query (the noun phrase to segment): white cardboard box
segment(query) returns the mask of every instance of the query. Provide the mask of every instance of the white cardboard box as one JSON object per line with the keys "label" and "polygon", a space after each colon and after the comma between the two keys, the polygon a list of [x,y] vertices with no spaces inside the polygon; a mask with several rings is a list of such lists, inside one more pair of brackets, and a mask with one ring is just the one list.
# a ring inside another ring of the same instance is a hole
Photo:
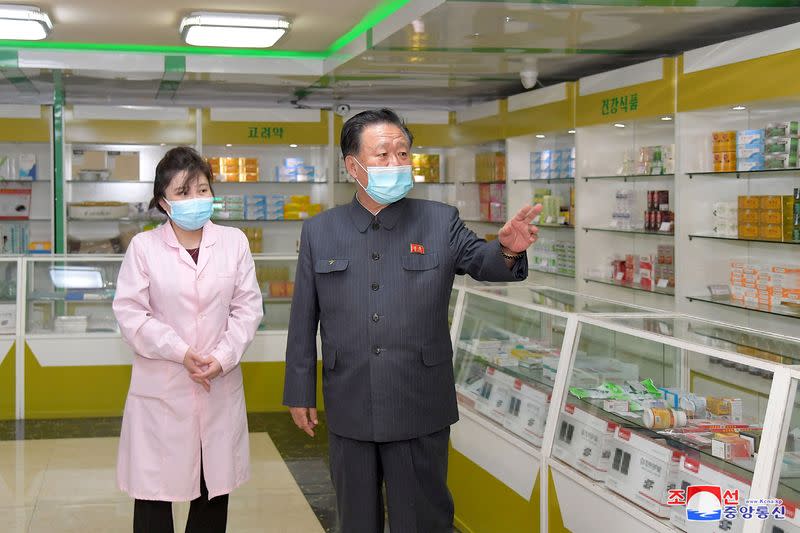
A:
{"label": "white cardboard box", "polygon": [[609,467],[611,451],[610,446],[617,425],[577,408],[572,404],[566,403],[562,409],[558,422],[552,455],[596,481],[604,481]]}
{"label": "white cardboard box", "polygon": [[641,507],[659,517],[665,518],[669,517],[671,509],[668,503],[668,490],[675,487],[678,468],[682,454],[663,443],[620,427],[614,434],[611,447],[611,463],[605,483],[609,489],[632,501]]}
{"label": "white cardboard box", "polygon": [[550,394],[532,387],[517,379],[513,384],[510,394],[509,403],[503,423],[505,427],[537,447],[541,447],[544,429],[550,401]]}

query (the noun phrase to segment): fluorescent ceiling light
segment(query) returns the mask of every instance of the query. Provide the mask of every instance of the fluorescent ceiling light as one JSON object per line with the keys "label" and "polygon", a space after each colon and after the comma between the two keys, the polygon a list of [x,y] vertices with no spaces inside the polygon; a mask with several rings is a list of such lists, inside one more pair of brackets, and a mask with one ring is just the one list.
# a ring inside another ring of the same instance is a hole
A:
{"label": "fluorescent ceiling light", "polygon": [[732,108],[732,110],[738,111],[742,111],[747,109],[746,106],[742,105],[737,105]]}
{"label": "fluorescent ceiling light", "polygon": [[673,120],[671,116],[664,116],[660,118],[662,119],[660,120],[665,121],[671,121]]}
{"label": "fluorescent ceiling light", "polygon": [[195,46],[210,46],[240,48],[268,48],[274,45],[286,32],[290,26],[290,22],[284,17],[277,15],[201,12],[193,12],[182,20],[180,27],[180,33],[187,44]]}
{"label": "fluorescent ceiling light", "polygon": [[568,130],[568,134],[575,134],[576,132],[576,130],[572,129],[570,130]]}
{"label": "fluorescent ceiling light", "polygon": [[38,7],[21,5],[0,5],[0,38],[6,40],[44,40],[52,30],[53,26],[47,13],[41,11]]}
{"label": "fluorescent ceiling light", "polygon": [[626,126],[624,124],[620,123],[615,123],[614,126],[618,128],[625,128]]}
{"label": "fluorescent ceiling light", "polygon": [[541,134],[537,134],[535,137],[538,139],[544,139],[545,137],[545,135]]}
{"label": "fluorescent ceiling light", "polygon": [[296,148],[299,146],[296,144],[290,144],[289,146],[292,148]]}

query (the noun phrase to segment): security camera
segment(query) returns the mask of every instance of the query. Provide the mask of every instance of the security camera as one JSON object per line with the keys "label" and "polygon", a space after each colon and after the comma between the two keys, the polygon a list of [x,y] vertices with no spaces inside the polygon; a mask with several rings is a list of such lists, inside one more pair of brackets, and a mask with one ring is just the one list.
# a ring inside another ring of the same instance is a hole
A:
{"label": "security camera", "polygon": [[535,69],[524,69],[520,71],[520,77],[522,85],[526,89],[530,89],[534,88],[537,82],[539,72]]}
{"label": "security camera", "polygon": [[338,115],[343,116],[347,115],[350,111],[350,105],[346,104],[338,104],[335,109],[335,113]]}

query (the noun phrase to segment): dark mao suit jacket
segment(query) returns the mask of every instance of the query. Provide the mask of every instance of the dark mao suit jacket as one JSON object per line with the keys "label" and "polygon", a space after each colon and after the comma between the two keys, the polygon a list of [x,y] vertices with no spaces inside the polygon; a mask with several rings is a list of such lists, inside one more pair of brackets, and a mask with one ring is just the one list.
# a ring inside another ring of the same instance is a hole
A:
{"label": "dark mao suit jacket", "polygon": [[441,430],[458,420],[448,316],[448,306],[455,274],[468,274],[479,281],[515,281],[527,278],[527,258],[522,256],[510,270],[501,254],[499,242],[481,240],[463,224],[455,207],[432,201],[405,199],[390,205],[374,216],[354,198],[350,204],[332,209],[308,220],[303,224],[288,338],[284,400],[285,406],[316,407],[316,337],[318,324],[322,341],[323,391],[329,429],[336,435],[361,441],[386,442],[412,439]]}

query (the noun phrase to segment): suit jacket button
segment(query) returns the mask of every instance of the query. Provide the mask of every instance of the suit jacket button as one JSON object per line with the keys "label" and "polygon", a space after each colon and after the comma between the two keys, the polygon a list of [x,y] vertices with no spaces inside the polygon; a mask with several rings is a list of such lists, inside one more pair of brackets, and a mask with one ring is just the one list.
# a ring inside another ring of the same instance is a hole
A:
{"label": "suit jacket button", "polygon": [[374,292],[375,291],[379,290],[379,286],[380,287],[378,283],[373,283],[371,284],[371,288]]}
{"label": "suit jacket button", "polygon": [[371,257],[374,261],[378,261],[380,258],[380,254],[376,252],[373,252]]}
{"label": "suit jacket button", "polygon": [[380,319],[379,315],[376,313],[372,315],[372,320],[377,323]]}
{"label": "suit jacket button", "polygon": [[380,224],[377,222],[373,222],[372,225],[372,229],[374,230],[378,230],[380,228]]}
{"label": "suit jacket button", "polygon": [[381,348],[377,346],[373,348],[375,349],[373,350],[376,355],[380,355],[381,351]]}

